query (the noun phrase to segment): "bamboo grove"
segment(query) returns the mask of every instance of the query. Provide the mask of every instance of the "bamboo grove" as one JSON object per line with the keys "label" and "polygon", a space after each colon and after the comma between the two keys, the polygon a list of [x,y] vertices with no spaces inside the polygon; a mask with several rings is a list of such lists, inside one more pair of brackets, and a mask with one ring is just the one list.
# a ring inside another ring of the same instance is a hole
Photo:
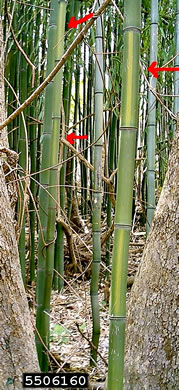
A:
{"label": "bamboo grove", "polygon": [[[179,66],[177,54],[179,50],[179,1],[135,0],[104,1],[56,0],[47,1],[35,0],[26,2],[6,1],[0,3],[4,31],[5,53],[5,83],[7,118],[33,93],[36,98],[8,123],[9,146],[19,154],[17,173],[18,200],[16,208],[17,234],[23,282],[28,290],[29,286],[34,289],[36,314],[36,343],[41,370],[47,372],[49,368],[51,292],[56,291],[61,294],[68,278],[70,283],[76,278],[90,280],[91,312],[91,340],[89,358],[91,366],[97,366],[100,339],[100,285],[111,286],[109,312],[109,335],[108,390],[123,389],[123,379],[128,255],[132,230],[137,219],[148,235],[159,195],[164,181],[170,147],[174,132],[179,101],[178,93],[179,83],[178,72],[160,72],[158,80],[148,73],[148,67],[154,60],[161,65]],[[69,28],[68,24],[72,16],[77,20],[92,12],[95,16],[85,24],[79,25],[75,28]],[[57,73],[36,96],[35,92],[58,64],[62,57],[63,62]],[[70,133],[87,138],[68,141]]]}

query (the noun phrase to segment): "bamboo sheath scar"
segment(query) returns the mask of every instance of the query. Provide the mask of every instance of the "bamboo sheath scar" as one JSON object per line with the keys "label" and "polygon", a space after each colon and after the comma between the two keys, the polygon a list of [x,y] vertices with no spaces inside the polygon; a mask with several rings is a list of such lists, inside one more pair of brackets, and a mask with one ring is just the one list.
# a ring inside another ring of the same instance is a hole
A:
{"label": "bamboo sheath scar", "polygon": [[1,130],[6,126],[13,120],[41,93],[62,67],[79,43],[84,39],[85,35],[89,29],[94,23],[94,22],[104,11],[107,6],[110,2],[112,0],[106,0],[98,9],[94,15],[84,27],[75,39],[61,58],[57,64],[53,69],[48,76],[40,85],[27,99],[24,103],[20,106],[1,124],[0,125],[0,130]]}

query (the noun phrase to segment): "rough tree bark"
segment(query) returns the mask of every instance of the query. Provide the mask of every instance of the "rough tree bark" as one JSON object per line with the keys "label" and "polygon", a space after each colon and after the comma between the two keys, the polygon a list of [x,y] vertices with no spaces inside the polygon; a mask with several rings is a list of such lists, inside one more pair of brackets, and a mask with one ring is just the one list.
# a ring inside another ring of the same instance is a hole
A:
{"label": "rough tree bark", "polygon": [[[13,196],[16,197],[12,186],[7,189],[7,184],[5,178],[4,169],[16,162],[16,153],[12,152],[8,149],[8,142],[6,129],[0,132],[0,389],[17,390],[22,389],[21,381],[23,372],[39,372],[39,368],[35,346],[33,330],[24,287],[22,280],[15,231],[15,226],[12,207],[13,201]],[[3,54],[2,26],[0,19],[0,124],[5,119],[4,88],[3,71],[4,73]]]}
{"label": "rough tree bark", "polygon": [[125,364],[125,390],[174,390],[179,389],[179,337],[178,309],[179,297],[178,293],[179,275],[178,261],[179,217],[179,124],[170,154],[166,177],[160,198],[157,207],[150,233],[147,240],[141,264],[135,279],[130,298],[128,309],[128,313]]}

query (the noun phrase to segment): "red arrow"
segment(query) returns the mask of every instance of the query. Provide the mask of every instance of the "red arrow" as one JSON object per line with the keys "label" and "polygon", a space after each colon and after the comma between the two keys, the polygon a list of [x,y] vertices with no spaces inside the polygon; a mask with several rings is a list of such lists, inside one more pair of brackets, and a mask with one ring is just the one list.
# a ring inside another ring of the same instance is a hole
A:
{"label": "red arrow", "polygon": [[74,139],[88,139],[88,135],[80,136],[76,136],[74,132],[72,132],[72,133],[66,136],[66,140],[71,144],[74,144]]}
{"label": "red arrow", "polygon": [[179,71],[179,68],[175,67],[173,67],[169,68],[171,67],[164,68],[166,67],[158,68],[156,67],[157,63],[157,62],[154,61],[148,68],[148,71],[152,73],[152,75],[156,78],[158,78],[158,72],[161,71]]}
{"label": "red arrow", "polygon": [[82,23],[86,21],[92,17],[93,17],[94,14],[93,13],[89,13],[89,14],[78,20],[77,19],[76,21],[74,16],[72,17],[71,18],[68,24],[68,28],[77,28],[77,25]]}

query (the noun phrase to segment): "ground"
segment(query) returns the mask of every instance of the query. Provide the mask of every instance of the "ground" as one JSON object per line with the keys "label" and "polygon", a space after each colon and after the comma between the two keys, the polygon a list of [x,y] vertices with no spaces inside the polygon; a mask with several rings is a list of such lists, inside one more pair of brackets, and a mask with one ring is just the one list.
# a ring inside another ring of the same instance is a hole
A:
{"label": "ground", "polygon": [[[97,383],[105,381],[107,371],[108,351],[108,336],[109,322],[108,317],[109,309],[109,305],[105,300],[106,293],[104,256],[102,260],[100,279],[100,290],[99,297],[100,305],[101,331],[99,349],[100,357],[98,354],[97,367],[90,367],[90,347],[92,323],[91,318],[90,289],[90,279],[83,274],[82,278],[78,272],[75,276],[67,265],[66,270],[68,274],[64,289],[60,294],[56,291],[52,291],[51,304],[51,326],[50,351],[53,357],[51,357],[51,371],[56,372],[56,371],[83,372],[89,373],[89,377],[90,383]],[[145,242],[145,228],[137,224],[137,226],[131,234],[130,250],[128,270],[128,283],[135,274],[141,259]],[[35,293],[34,288],[27,287],[27,294],[31,301],[34,300]],[[87,235],[84,242],[90,246]],[[127,298],[130,293],[130,286],[127,292]],[[35,306],[33,305],[33,311],[35,314]],[[84,239],[83,234],[80,239]],[[105,245],[103,250],[105,254]],[[67,255],[66,261],[69,260]],[[103,226],[103,231],[106,229]]]}

